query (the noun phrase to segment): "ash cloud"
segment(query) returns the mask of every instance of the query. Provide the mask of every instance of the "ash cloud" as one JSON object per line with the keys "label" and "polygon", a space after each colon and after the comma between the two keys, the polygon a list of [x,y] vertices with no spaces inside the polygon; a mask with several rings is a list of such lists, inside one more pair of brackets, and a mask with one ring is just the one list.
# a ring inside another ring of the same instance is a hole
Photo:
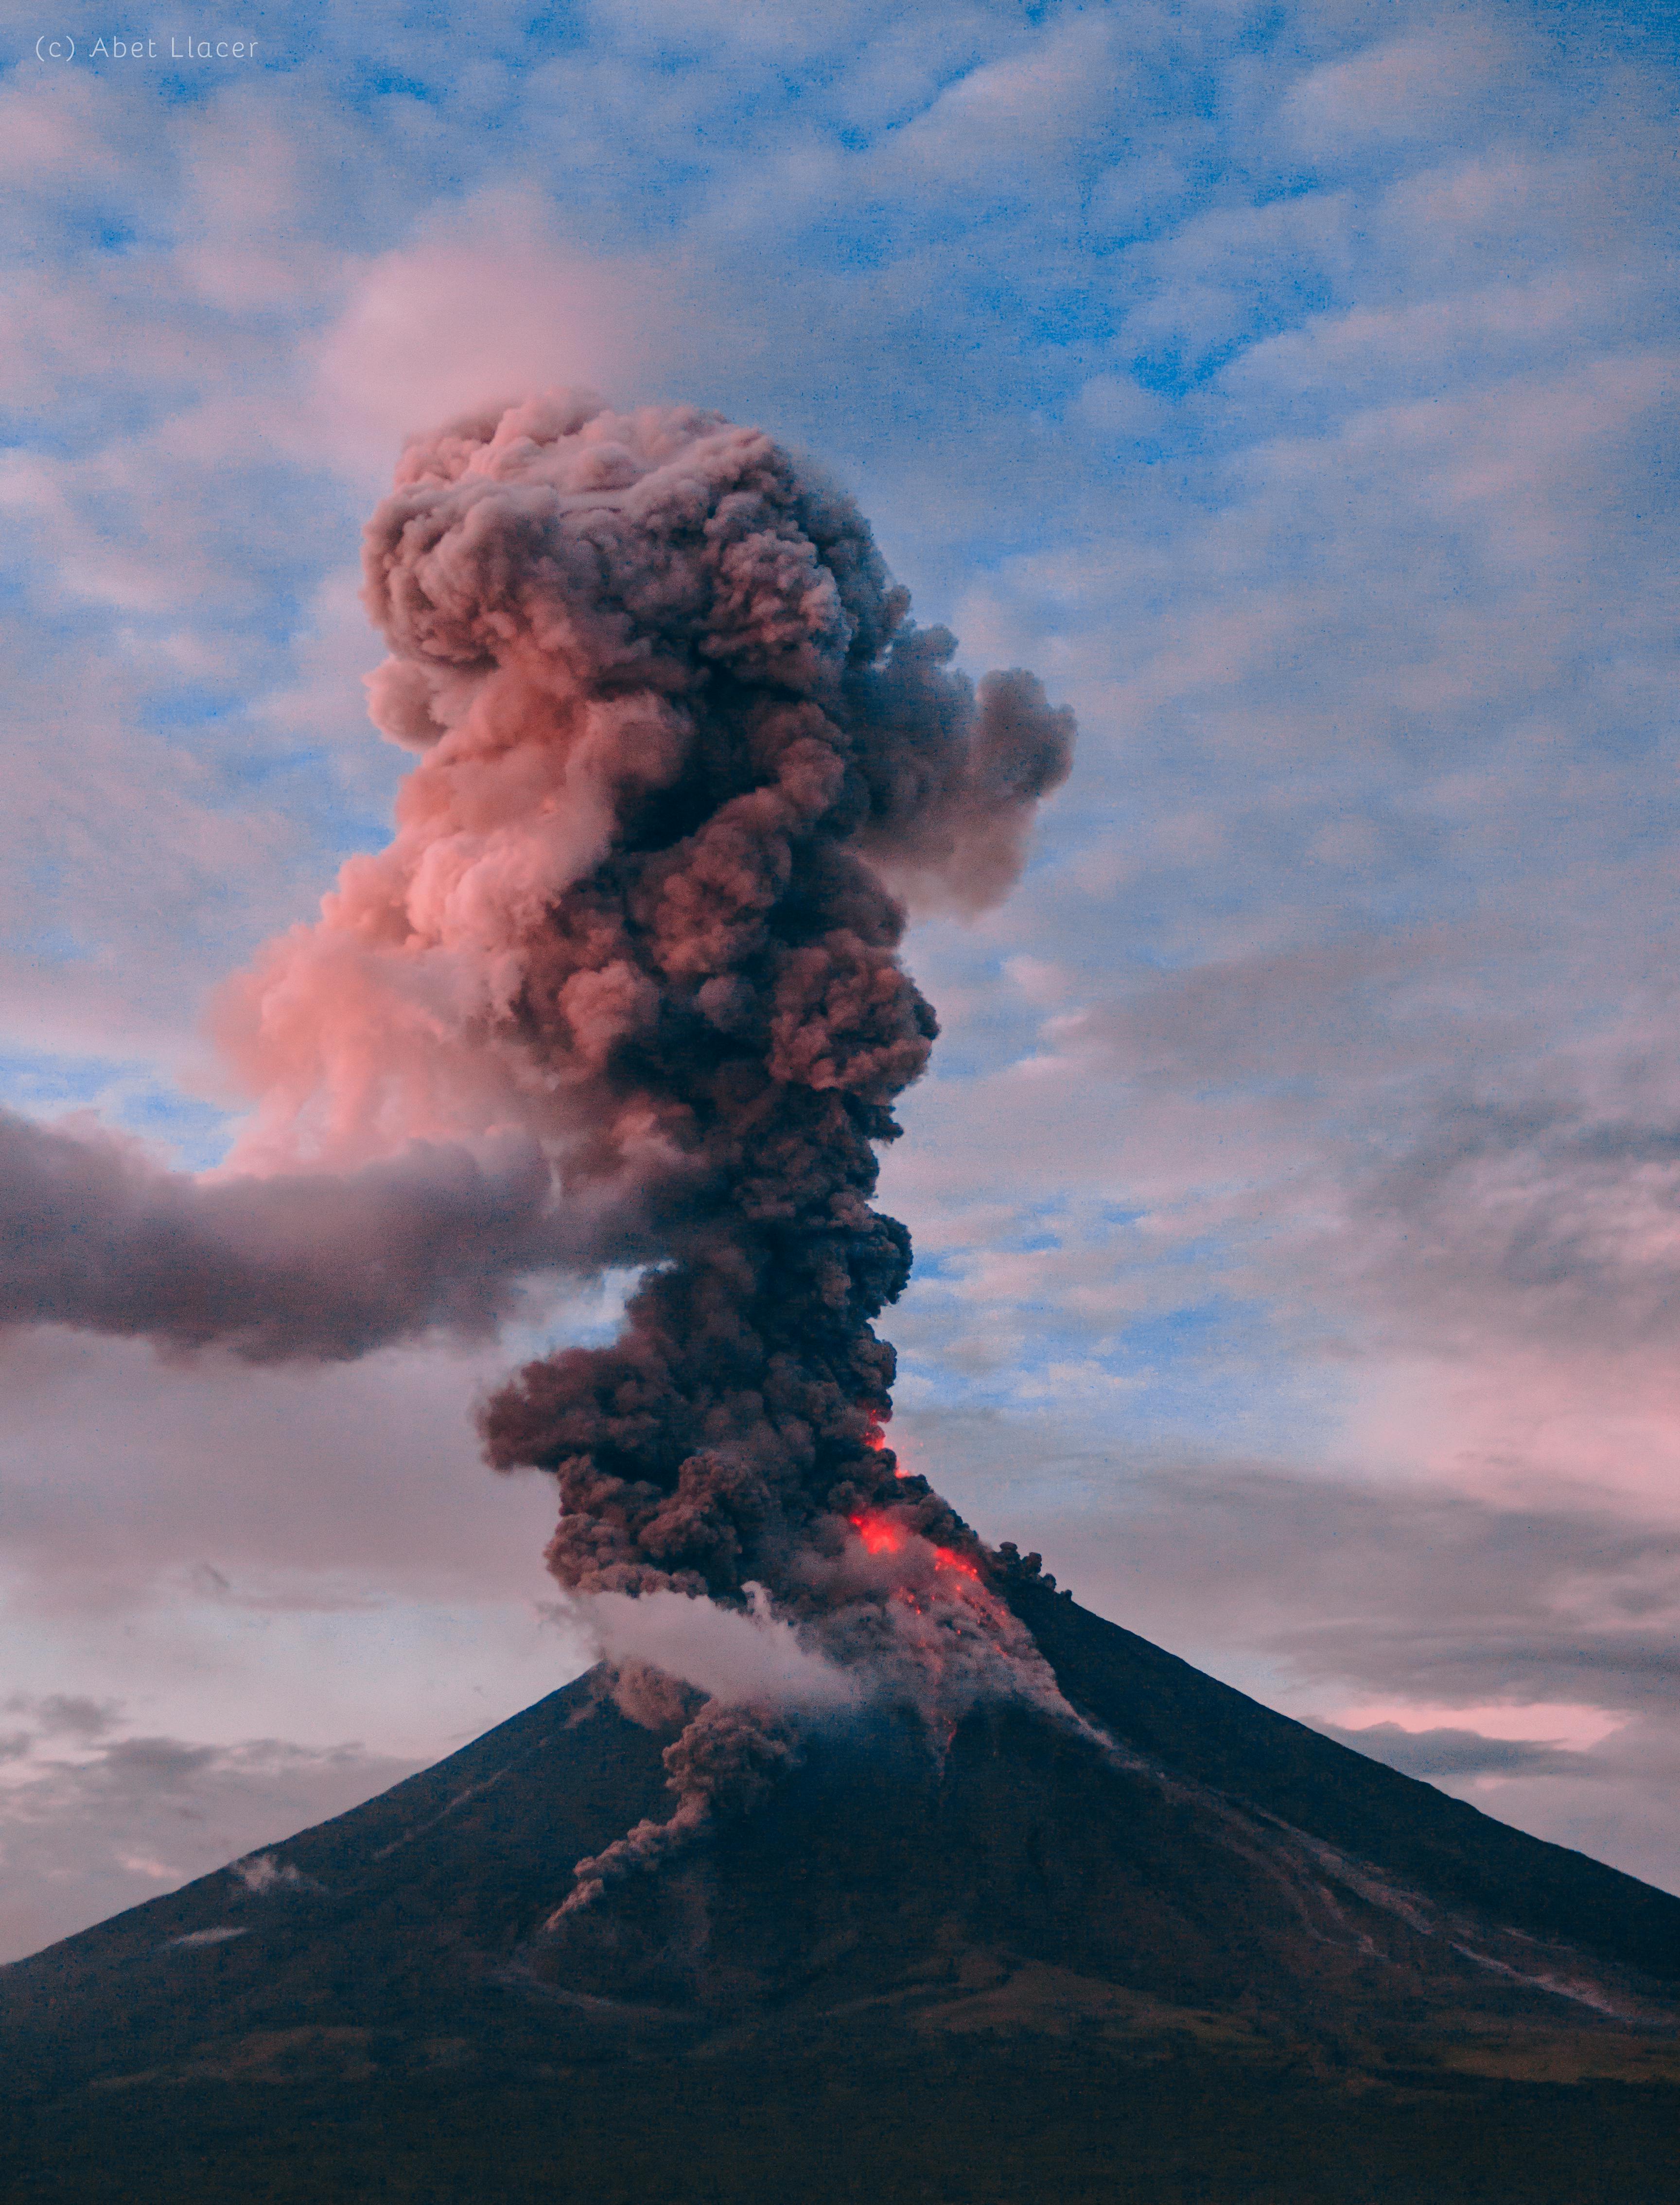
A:
{"label": "ash cloud", "polygon": [[[490,1405],[484,1428],[492,1461],[554,1471],[564,1510],[549,1560],[561,1584],[585,1590],[703,1592],[739,1601],[750,1580],[810,1608],[823,1604],[798,1558],[839,1555],[859,1513],[883,1508],[906,1533],[965,1536],[952,1513],[882,1445],[893,1360],[872,1324],[909,1275],[908,1234],[869,1207],[896,1096],[924,1069],[937,1024],[897,958],[905,912],[883,876],[915,876],[973,904],[1000,894],[1016,874],[1031,808],[1066,772],[1072,728],[1024,673],[991,676],[977,694],[953,667],[950,636],[917,628],[852,502],[762,434],[687,408],[616,416],[566,395],[454,425],[411,447],[367,538],[368,600],[394,648],[375,704],[397,738],[424,748],[393,851],[347,879],[325,928],[283,948],[264,999],[356,941],[415,940],[479,955],[475,1031],[525,1073],[511,1082],[546,1133],[612,1172],[646,1161],[685,1173],[697,1194],[671,1257],[633,1296],[619,1342],[536,1363]],[[360,1097],[363,1029],[316,1023],[308,1067],[341,1138]],[[534,788],[555,799],[529,824]]]}
{"label": "ash cloud", "polygon": [[[411,446],[366,540],[368,601],[394,654],[373,684],[374,710],[389,734],[422,752],[391,852],[347,873],[319,929],[281,945],[246,996],[245,1047],[278,1101],[258,1141],[355,1143],[368,1120],[368,997],[395,1002],[376,1108],[389,1111],[395,1063],[434,1128],[470,1097],[487,1061],[526,1124],[585,1177],[647,1174],[690,1189],[688,1209],[608,1348],[567,1350],[528,1366],[489,1404],[482,1422],[490,1461],[552,1471],[562,1508],[547,1560],[561,1585],[585,1595],[709,1597],[741,1612],[756,1585],[811,1661],[864,1665],[932,1699],[972,1690],[971,1673],[1059,1706],[1050,1674],[981,1576],[979,1542],[920,1477],[903,1477],[885,1438],[894,1356],[873,1324],[909,1277],[909,1234],[870,1206],[895,1097],[925,1069],[937,1022],[897,957],[906,912],[893,884],[976,909],[1017,877],[1033,805],[1066,774],[1073,729],[1024,672],[967,683],[944,631],[918,631],[852,502],[761,433],[688,408],[620,415],[558,395],[454,425]],[[671,1850],[718,1810],[746,1808],[799,1752],[789,1717],[764,1694],[746,1706],[709,1701],[666,1751],[676,1810],[581,1866],[568,1910]],[[400,996],[371,977],[397,945],[411,960]],[[433,1021],[417,1056],[406,1019],[422,993]],[[311,1006],[307,1028],[286,1032],[289,1002]]]}
{"label": "ash cloud", "polygon": [[601,1191],[561,1202],[541,1150],[525,1136],[467,1144],[412,1143],[398,1156],[349,1171],[199,1179],[160,1169],[134,1144],[98,1132],[74,1132],[0,1111],[0,1326],[55,1323],[105,1334],[145,1337],[175,1351],[219,1345],[252,1362],[342,1360],[439,1328],[464,1335],[489,1334],[514,1305],[521,1276],[544,1269],[585,1269],[647,1251],[639,1196]]}
{"label": "ash cloud", "polygon": [[428,1327],[492,1327],[525,1271],[647,1262],[616,1341],[533,1362],[488,1403],[482,1429],[494,1465],[551,1471],[561,1505],[548,1565],[567,1591],[615,1600],[719,1602],[781,1661],[751,1701],[715,1692],[666,1752],[676,1812],[583,1866],[572,1905],[680,1842],[720,1807],[745,1808],[800,1752],[787,1674],[850,1670],[912,1702],[937,1729],[984,1692],[1016,1692],[1072,1720],[1038,1652],[991,1585],[981,1542],[886,1443],[895,1357],[873,1327],[910,1275],[909,1233],[870,1205],[897,1097],[925,1068],[938,1024],[899,958],[910,899],[972,913],[1005,894],[1019,873],[1035,807],[1067,774],[1074,726],[1021,669],[968,681],[947,631],[917,628],[852,502],[763,433],[689,407],[619,413],[567,391],[462,418],[410,444],[365,537],[365,601],[391,653],[368,686],[375,722],[419,759],[401,791],[392,843],[346,865],[318,920],[276,940],[217,1004],[217,1036],[258,1107],[225,1172],[199,1182],[155,1173],[113,1143],[5,1122],[15,1162],[0,1316],[232,1346],[250,1358],[347,1356]]}
{"label": "ash cloud", "polygon": [[[369,684],[371,714],[390,738],[422,753],[401,791],[390,847],[347,863],[317,924],[293,928],[221,996],[213,1025],[256,1109],[226,1169],[200,1180],[164,1171],[108,1134],[0,1115],[0,1326],[53,1322],[192,1348],[218,1342],[253,1360],[342,1358],[436,1328],[483,1334],[509,1312],[524,1275],[641,1263],[726,1241],[751,1263],[828,1205],[804,1311],[827,1305],[842,1271],[872,1314],[903,1283],[905,1236],[865,1214],[873,1139],[891,1138],[890,1099],[924,1064],[935,1020],[894,959],[905,911],[886,883],[971,911],[1004,893],[1019,869],[1034,804],[1066,773],[1072,722],[1019,670],[966,681],[945,631],[916,629],[851,501],[763,434],[688,407],[615,415],[586,395],[563,392],[457,423],[412,445],[367,533],[365,600],[393,654]],[[738,1298],[733,1263],[702,1260],[652,1293]],[[709,1220],[745,1205],[765,1229],[708,1243]],[[543,1448],[513,1432],[511,1407],[496,1423],[496,1449]],[[870,1378],[846,1381],[884,1402],[879,1351]],[[698,1304],[677,1325],[703,1333]]]}

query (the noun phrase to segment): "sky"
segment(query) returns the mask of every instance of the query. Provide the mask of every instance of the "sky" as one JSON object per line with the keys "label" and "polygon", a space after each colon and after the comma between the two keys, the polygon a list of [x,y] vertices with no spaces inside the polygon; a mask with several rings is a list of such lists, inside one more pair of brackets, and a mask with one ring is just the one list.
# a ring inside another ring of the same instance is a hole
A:
{"label": "sky", "polygon": [[[883,1172],[882,1202],[914,1234],[916,1277],[885,1327],[901,1351],[894,1441],[987,1537],[1036,1548],[1082,1601],[1244,1689],[1504,1818],[1680,1892],[1680,1030],[1675,692],[1675,11],[1604,0],[1048,5],[856,0],[260,6],[110,22],[0,8],[5,804],[0,807],[0,1106],[128,1135],[176,1168],[213,1169],[249,1108],[211,1031],[218,993],[273,935],[312,915],[346,855],[381,847],[408,756],[368,724],[362,680],[383,654],[358,601],[359,532],[407,435],[486,400],[583,383],[620,403],[695,401],[770,429],[854,491],[921,621],[949,623],[970,671],[1024,664],[1079,719],[1074,775],[1043,810],[1021,886],[980,919],[919,918],[906,955],[944,1030]],[[15,1324],[0,1342],[0,1958],[14,1957],[365,1797],[578,1673],[591,1647],[541,1567],[552,1489],[479,1463],[473,1408],[535,1346],[611,1336],[627,1276],[559,1286],[490,1340],[420,1340],[324,1368]]]}

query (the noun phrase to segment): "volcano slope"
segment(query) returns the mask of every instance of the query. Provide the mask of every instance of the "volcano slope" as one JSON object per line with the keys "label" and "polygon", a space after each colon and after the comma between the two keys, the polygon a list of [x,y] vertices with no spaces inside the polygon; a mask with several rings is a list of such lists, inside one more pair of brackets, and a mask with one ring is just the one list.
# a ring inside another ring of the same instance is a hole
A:
{"label": "volcano slope", "polygon": [[1274,1714],[1030,1580],[1009,1592],[1072,1703],[1113,1742],[1108,1747],[1020,1705],[982,1704],[939,1750],[904,1716],[830,1727],[757,1809],[556,1923],[574,1860],[668,1803],[660,1752],[679,1730],[629,1721],[598,1669],[368,1804],[0,1971],[5,2200],[289,2200],[865,2201],[1337,2201],[1680,2200],[1680,1899],[1508,1828]]}

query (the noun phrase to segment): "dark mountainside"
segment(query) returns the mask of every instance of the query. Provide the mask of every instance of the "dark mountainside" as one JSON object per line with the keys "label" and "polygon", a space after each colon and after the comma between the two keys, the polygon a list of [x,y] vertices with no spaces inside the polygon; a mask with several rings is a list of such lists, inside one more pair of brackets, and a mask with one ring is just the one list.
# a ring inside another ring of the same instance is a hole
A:
{"label": "dark mountainside", "polygon": [[1277,1715],[1036,1583],[1016,1578],[1009,1594],[1073,1704],[1110,1732],[1117,1755],[1019,1703],[982,1703],[937,1752],[908,1713],[829,1728],[757,1809],[555,1924],[577,1859],[670,1803],[659,1755],[681,1720],[656,1732],[626,1720],[596,1671],[364,1807],[0,1971],[6,2200],[505,2200],[650,2201],[1652,2201],[1680,2197],[1680,1899],[1517,1831]]}

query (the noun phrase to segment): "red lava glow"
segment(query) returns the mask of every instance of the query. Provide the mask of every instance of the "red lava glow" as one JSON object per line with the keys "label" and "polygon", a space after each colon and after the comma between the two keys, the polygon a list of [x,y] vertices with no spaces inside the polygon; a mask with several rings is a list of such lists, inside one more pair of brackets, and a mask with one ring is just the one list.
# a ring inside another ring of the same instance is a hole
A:
{"label": "red lava glow", "polygon": [[[903,1527],[887,1516],[862,1512],[848,1519],[858,1534],[867,1553],[872,1555],[897,1553],[904,1548],[907,1536]],[[981,1580],[978,1568],[970,1560],[947,1547],[934,1548],[935,1568],[953,1572],[977,1583]]]}
{"label": "red lava glow", "polygon": [[[873,1451],[884,1451],[887,1444],[885,1430],[880,1423],[875,1421],[872,1413],[870,1426],[865,1436],[865,1445]],[[894,1476],[901,1480],[914,1474],[899,1462],[895,1466]]]}
{"label": "red lava glow", "polygon": [[935,1550],[936,1567],[951,1570],[979,1583],[979,1572],[974,1564],[952,1549],[936,1547]]}
{"label": "red lava glow", "polygon": [[902,1528],[889,1519],[877,1515],[861,1513],[849,1519],[868,1553],[872,1555],[899,1552],[905,1543],[905,1534]]}

